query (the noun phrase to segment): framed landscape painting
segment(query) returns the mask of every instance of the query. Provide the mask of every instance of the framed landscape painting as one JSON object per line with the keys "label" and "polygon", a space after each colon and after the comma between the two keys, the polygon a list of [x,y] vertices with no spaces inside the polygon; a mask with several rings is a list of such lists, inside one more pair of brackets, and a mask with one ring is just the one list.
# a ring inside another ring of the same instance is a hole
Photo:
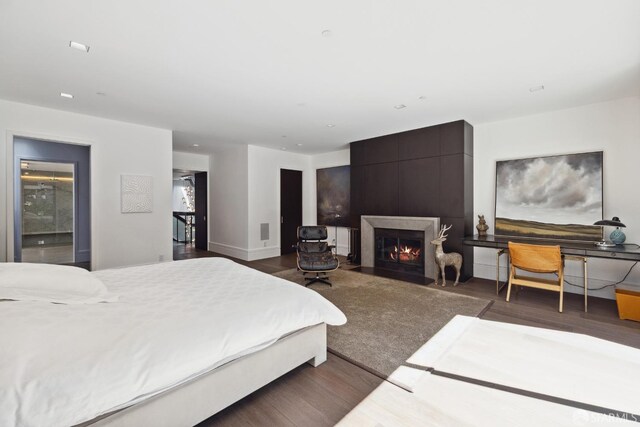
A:
{"label": "framed landscape painting", "polygon": [[501,161],[496,162],[495,234],[505,236],[588,241],[598,241],[602,239],[602,228],[592,224],[603,218],[603,152],[592,152]]}
{"label": "framed landscape painting", "polygon": [[320,225],[348,227],[350,224],[350,166],[333,167],[321,169],[317,169],[317,224]]}

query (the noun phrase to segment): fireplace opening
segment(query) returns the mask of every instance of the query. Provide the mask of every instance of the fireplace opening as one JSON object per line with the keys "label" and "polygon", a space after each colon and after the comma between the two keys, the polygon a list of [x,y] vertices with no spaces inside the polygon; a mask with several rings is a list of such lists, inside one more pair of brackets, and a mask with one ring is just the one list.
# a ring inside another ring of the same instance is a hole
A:
{"label": "fireplace opening", "polygon": [[374,232],[375,236],[375,267],[391,269],[424,275],[424,231],[375,228]]}

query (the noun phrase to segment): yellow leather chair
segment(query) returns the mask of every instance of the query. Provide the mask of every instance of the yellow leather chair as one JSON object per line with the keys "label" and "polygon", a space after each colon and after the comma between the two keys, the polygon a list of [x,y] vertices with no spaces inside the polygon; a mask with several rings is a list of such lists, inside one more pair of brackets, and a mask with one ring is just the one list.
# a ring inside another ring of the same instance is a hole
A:
{"label": "yellow leather chair", "polygon": [[[563,311],[563,303],[564,265],[563,260],[559,246],[534,245],[509,242],[508,245],[511,262],[506,301],[509,302],[512,285],[516,285],[548,290],[554,291],[560,293],[559,304],[559,312]],[[533,273],[546,273],[557,274],[557,278],[549,279],[520,275],[517,270],[521,270]]]}

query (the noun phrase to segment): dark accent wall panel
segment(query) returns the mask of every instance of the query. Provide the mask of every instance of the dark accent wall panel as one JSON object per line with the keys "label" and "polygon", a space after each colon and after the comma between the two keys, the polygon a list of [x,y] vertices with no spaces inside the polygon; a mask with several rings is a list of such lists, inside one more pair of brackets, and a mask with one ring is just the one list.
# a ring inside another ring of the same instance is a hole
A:
{"label": "dark accent wall panel", "polygon": [[356,166],[397,161],[398,159],[398,147],[396,135],[388,135],[357,142],[351,144],[352,154],[356,157],[351,159],[351,164]]}
{"label": "dark accent wall panel", "polygon": [[[351,181],[352,227],[360,228],[360,215],[440,216],[442,224],[454,225],[444,246],[445,251],[454,251],[463,254],[464,262],[461,277],[465,281],[473,275],[473,249],[462,246],[462,238],[468,234],[473,234],[474,227],[473,210],[473,127],[464,120],[452,122],[351,143]],[[360,254],[359,241],[355,253]],[[451,274],[456,272],[447,272],[447,278]]]}
{"label": "dark accent wall panel", "polygon": [[[365,182],[364,178],[365,168],[364,166],[356,166],[352,164],[350,170],[351,175],[350,180],[351,180],[350,201],[352,215],[350,215],[351,225],[352,228],[359,228],[360,217],[363,211],[365,212],[364,206],[365,194]],[[352,190],[354,187],[360,190],[357,191]]]}
{"label": "dark accent wall panel", "polygon": [[454,155],[447,155],[439,157],[440,163],[440,174],[441,184],[439,190],[439,201],[440,203],[439,216],[463,217],[465,208],[464,203],[464,180],[465,176],[464,169],[464,154],[456,154]]}
{"label": "dark accent wall panel", "polygon": [[398,190],[399,198],[399,204],[398,215],[405,216],[440,216],[440,203],[439,196],[441,183],[440,162],[439,156],[419,159],[399,161],[399,186]]}
{"label": "dark accent wall panel", "polygon": [[441,152],[440,141],[440,129],[437,125],[431,127],[404,132],[397,134],[398,146],[398,160],[407,160],[440,156]]}
{"label": "dark accent wall panel", "polygon": [[[364,166],[363,204],[364,212],[370,212],[371,215],[387,215],[391,216],[398,215],[398,162],[389,162]],[[370,198],[371,193],[376,195]]]}

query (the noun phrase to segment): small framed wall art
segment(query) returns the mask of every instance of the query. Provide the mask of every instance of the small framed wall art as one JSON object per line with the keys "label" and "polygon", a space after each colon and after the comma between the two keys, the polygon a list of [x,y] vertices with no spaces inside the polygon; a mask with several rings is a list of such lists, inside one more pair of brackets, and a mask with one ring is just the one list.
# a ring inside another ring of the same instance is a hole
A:
{"label": "small framed wall art", "polygon": [[153,211],[153,177],[140,175],[121,175],[121,213],[148,213]]}

